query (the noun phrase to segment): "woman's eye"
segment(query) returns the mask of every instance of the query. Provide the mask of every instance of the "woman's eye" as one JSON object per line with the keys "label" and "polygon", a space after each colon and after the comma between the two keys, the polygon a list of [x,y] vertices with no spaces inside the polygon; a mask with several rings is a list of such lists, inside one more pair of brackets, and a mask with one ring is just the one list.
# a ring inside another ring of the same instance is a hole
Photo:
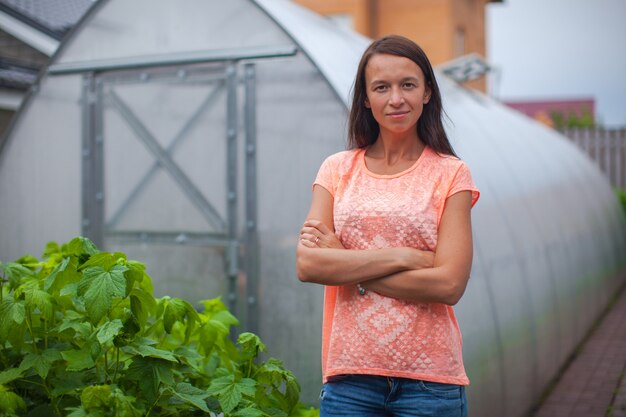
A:
{"label": "woman's eye", "polygon": [[381,91],[385,91],[386,87],[387,86],[381,85],[379,85],[375,87],[374,90],[379,92]]}
{"label": "woman's eye", "polygon": [[415,84],[413,83],[404,83],[404,88],[411,89],[411,88],[415,88]]}

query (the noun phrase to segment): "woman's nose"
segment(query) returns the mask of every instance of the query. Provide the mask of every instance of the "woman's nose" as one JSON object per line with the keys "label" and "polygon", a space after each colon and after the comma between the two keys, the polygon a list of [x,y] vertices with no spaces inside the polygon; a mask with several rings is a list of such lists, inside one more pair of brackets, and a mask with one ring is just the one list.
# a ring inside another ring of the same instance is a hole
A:
{"label": "woman's nose", "polygon": [[391,91],[389,102],[392,105],[396,106],[401,105],[404,100],[404,98],[401,90],[394,87]]}

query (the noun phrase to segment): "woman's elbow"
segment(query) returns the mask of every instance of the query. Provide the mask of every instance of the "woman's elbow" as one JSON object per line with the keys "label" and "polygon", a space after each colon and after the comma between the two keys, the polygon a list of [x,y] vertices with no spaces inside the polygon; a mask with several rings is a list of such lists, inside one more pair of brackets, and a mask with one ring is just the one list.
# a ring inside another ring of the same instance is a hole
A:
{"label": "woman's elbow", "polygon": [[296,270],[298,279],[302,282],[309,282],[311,281],[311,277],[308,273],[307,268],[303,266],[303,262],[299,260],[296,263]]}
{"label": "woman's elbow", "polygon": [[445,294],[443,301],[446,304],[452,306],[456,305],[462,297],[465,291],[469,277],[462,277],[459,279],[452,280],[449,284],[446,289]]}
{"label": "woman's elbow", "polygon": [[300,245],[299,246],[296,255],[296,271],[298,279],[302,282],[312,282],[312,263],[306,253],[307,250]]}

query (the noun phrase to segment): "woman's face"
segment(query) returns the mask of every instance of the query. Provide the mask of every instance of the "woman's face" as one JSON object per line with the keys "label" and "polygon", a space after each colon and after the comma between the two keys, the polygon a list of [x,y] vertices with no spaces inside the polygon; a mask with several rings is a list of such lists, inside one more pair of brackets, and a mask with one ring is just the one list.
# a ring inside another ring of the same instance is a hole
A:
{"label": "woman's face", "polygon": [[365,69],[365,79],[366,95],[365,106],[371,109],[374,118],[378,123],[382,133],[402,134],[412,129],[416,132],[416,125],[422,113],[423,107],[430,98],[430,89],[426,86],[425,77],[420,67],[414,62],[408,58],[386,54],[375,54],[369,60]]}

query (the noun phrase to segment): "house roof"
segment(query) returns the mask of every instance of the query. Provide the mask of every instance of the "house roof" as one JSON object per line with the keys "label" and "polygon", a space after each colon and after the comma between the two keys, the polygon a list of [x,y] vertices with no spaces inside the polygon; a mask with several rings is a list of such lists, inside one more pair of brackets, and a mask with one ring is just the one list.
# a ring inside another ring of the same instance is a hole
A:
{"label": "house roof", "polygon": [[0,0],[0,11],[5,13],[41,32],[55,39],[60,41],[64,36],[68,32],[94,3],[95,0]]}
{"label": "house roof", "polygon": [[[18,41],[11,47],[18,51],[36,51],[50,57],[57,49],[61,40],[89,9],[96,2],[93,0],[0,0],[0,30]],[[10,90],[27,90],[37,78],[38,68],[33,68],[33,61],[25,62],[10,56],[0,56],[0,88],[6,88]]]}
{"label": "house roof", "polygon": [[0,88],[5,88],[21,90],[26,90],[36,81],[38,73],[38,69],[22,65],[19,63],[8,59],[0,58]]}

